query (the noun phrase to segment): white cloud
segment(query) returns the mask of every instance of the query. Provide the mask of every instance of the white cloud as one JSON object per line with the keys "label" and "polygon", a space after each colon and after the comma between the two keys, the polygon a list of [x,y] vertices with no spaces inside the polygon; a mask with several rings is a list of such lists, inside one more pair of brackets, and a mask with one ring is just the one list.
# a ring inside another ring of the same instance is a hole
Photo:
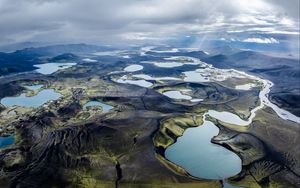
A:
{"label": "white cloud", "polygon": [[251,28],[246,28],[243,30],[228,30],[227,33],[248,33],[271,34],[276,34],[293,35],[299,35],[299,30],[298,30],[295,28],[287,30],[281,30],[277,28],[271,27],[249,27]]}
{"label": "white cloud", "polygon": [[[296,0],[283,1],[279,0],[251,0],[251,2],[244,0],[134,0],[112,0],[108,1],[102,0],[67,0],[63,1],[55,0],[0,0],[0,43],[31,41],[52,42],[74,42],[101,43],[124,43],[147,40],[163,40],[175,37],[199,34],[200,35],[206,35],[210,33],[218,33],[223,34],[227,31],[247,31],[252,28],[272,28],[266,31],[261,30],[260,32],[271,33],[278,31],[283,34],[286,33],[297,33],[299,25],[299,17],[295,16],[297,12],[297,7]],[[289,14],[289,9],[293,9],[293,14]],[[218,34],[217,38],[226,37]]]}
{"label": "white cloud", "polygon": [[279,41],[273,38],[246,38],[248,39],[244,39],[243,42],[258,43],[270,44],[274,43],[278,44],[279,42]]}
{"label": "white cloud", "polygon": [[157,40],[157,38],[153,37],[151,37],[151,33],[149,34],[145,33],[131,32],[129,33],[125,33],[120,35],[121,38],[128,40],[144,40],[142,41],[151,40]]}

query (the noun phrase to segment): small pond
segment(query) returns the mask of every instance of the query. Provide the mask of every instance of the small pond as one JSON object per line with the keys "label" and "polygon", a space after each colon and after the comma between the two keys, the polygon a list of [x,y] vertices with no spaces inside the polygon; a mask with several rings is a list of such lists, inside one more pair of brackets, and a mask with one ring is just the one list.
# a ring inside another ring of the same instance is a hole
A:
{"label": "small pond", "polygon": [[208,113],[210,116],[214,118],[224,122],[227,123],[243,126],[246,126],[250,124],[252,120],[253,119],[249,119],[246,121],[242,119],[237,115],[230,112],[224,111],[221,112],[213,110],[209,110]]}
{"label": "small pond", "polygon": [[10,135],[8,136],[4,136],[6,137],[0,136],[0,148],[4,148],[8,146],[13,144],[14,142],[14,135]]}
{"label": "small pond", "polygon": [[26,86],[24,87],[30,90],[37,90],[42,88],[44,86],[41,84],[36,85]]}
{"label": "small pond", "polygon": [[124,71],[129,72],[135,72],[143,69],[143,66],[135,64],[131,65],[130,65],[124,68]]}
{"label": "small pond", "polygon": [[142,87],[146,87],[147,88],[152,86],[153,85],[152,83],[145,80],[132,80],[121,78],[116,80],[117,83],[128,84],[137,85]]}
{"label": "small pond", "polygon": [[175,99],[180,99],[191,100],[192,98],[191,96],[183,94],[181,91],[177,91],[176,90],[172,91],[169,91],[163,92],[163,96],[164,95],[170,98]]}
{"label": "small pond", "polygon": [[102,108],[103,113],[106,113],[107,112],[113,108],[114,107],[107,104],[97,101],[90,101],[86,103],[83,107],[84,111],[85,109],[86,111],[87,107],[96,106],[101,106]]}

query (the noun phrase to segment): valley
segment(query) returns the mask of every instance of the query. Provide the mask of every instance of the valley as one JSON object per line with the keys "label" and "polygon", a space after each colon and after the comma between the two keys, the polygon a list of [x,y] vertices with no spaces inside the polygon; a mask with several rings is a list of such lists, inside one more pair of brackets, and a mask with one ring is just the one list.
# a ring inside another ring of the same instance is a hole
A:
{"label": "valley", "polygon": [[[188,52],[174,48],[161,50],[115,50],[83,45],[79,54],[73,47],[64,47],[66,54],[55,53],[46,48],[28,49],[17,53],[26,54],[36,51],[42,54],[34,57],[40,63],[28,65],[37,68],[46,65],[51,65],[46,70],[50,72],[29,69],[24,73],[11,73],[0,77],[1,98],[0,113],[0,125],[1,129],[0,148],[1,185],[16,187],[94,187],[99,184],[103,187],[249,187],[293,187],[300,184],[300,153],[298,149],[300,126],[296,107],[280,108],[288,105],[279,101],[273,104],[272,94],[274,86],[276,91],[280,88],[276,82],[263,74],[256,73],[252,75],[248,70],[225,69],[210,61],[214,58],[200,51]],[[22,97],[22,103],[18,103],[18,97]]]}

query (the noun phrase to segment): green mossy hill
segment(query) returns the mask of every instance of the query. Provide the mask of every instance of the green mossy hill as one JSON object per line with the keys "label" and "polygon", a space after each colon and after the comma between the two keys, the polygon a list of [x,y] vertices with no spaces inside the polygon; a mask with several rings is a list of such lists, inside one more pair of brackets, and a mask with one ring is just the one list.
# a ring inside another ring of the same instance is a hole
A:
{"label": "green mossy hill", "polygon": [[202,117],[201,115],[189,114],[185,114],[179,116],[168,118],[161,121],[161,125],[159,130],[155,136],[154,139],[154,145],[157,147],[161,147],[165,149],[176,141],[177,138],[183,135],[184,131],[188,128],[198,126],[202,124],[203,122]]}

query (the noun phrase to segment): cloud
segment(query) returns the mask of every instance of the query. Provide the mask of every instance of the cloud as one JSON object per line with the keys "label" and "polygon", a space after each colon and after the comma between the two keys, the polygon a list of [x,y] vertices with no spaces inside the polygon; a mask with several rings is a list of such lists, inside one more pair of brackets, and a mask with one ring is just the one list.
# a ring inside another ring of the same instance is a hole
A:
{"label": "cloud", "polygon": [[[66,0],[62,1],[56,0],[0,0],[0,44],[28,41],[47,42],[59,43],[62,42],[81,42],[106,44],[111,43],[146,43],[150,41],[168,40],[182,36],[191,35],[207,36],[210,32],[216,34],[218,38],[228,31],[254,32],[273,33],[277,31],[283,34],[294,33],[299,33],[299,17],[297,17],[297,4],[298,0],[283,1],[275,0],[251,0],[251,2],[242,0],[140,0],[112,0],[108,1],[102,0]],[[258,31],[250,30],[253,28],[272,28],[267,31],[260,30]]]}
{"label": "cloud", "polygon": [[270,44],[274,43],[278,44],[279,42],[279,41],[273,38],[246,38],[248,39],[244,39],[243,42],[255,43],[259,43]]}
{"label": "cloud", "polygon": [[276,8],[279,8],[281,13],[288,15],[294,18],[299,20],[299,13],[300,1],[298,0],[290,0],[286,1],[282,0],[268,0],[266,1],[270,3],[274,6],[276,6]]}

